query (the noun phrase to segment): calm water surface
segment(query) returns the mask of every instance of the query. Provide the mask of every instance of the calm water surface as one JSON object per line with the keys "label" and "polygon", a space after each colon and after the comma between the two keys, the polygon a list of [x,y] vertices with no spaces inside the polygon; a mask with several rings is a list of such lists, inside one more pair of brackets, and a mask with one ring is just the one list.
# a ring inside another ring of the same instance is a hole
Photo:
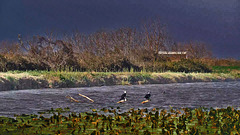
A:
{"label": "calm water surface", "polygon": [[[185,83],[167,84],[145,85],[123,86],[107,86],[99,87],[77,88],[52,89],[28,90],[6,91],[0,91],[0,116],[12,116],[15,114],[20,114],[24,113],[28,114],[35,113],[53,108],[63,108],[67,107],[71,108],[71,111],[79,112],[90,111],[90,109],[100,109],[104,107],[119,107],[123,110],[127,110],[131,108],[162,108],[169,109],[169,106],[176,108],[188,107],[193,108],[202,106],[207,107],[225,107],[229,106],[240,107],[240,81],[234,82],[220,82],[198,83]],[[127,97],[128,101],[122,104],[118,104],[116,103],[125,89],[127,92]],[[145,104],[141,104],[147,91],[151,91],[152,96],[151,98],[151,102]],[[78,96],[78,93],[80,93],[90,97],[96,102],[93,103],[89,102],[89,101],[82,97]],[[80,103],[72,102],[65,96],[69,95],[80,101]]]}

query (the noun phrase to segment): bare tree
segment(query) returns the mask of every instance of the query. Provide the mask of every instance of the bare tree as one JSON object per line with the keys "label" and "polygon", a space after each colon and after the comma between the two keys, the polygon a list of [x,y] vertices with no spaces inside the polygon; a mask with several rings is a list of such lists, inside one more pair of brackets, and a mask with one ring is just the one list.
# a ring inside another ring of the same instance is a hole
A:
{"label": "bare tree", "polygon": [[187,52],[188,53],[188,57],[193,58],[198,58],[196,59],[203,58],[210,58],[212,57],[212,53],[206,43],[200,42],[190,42],[188,43],[183,46]]}
{"label": "bare tree", "polygon": [[73,55],[72,44],[66,42],[61,40],[55,40],[40,36],[33,38],[33,40],[32,41],[28,41],[27,47],[24,48],[28,48],[28,55],[30,60],[35,63],[41,64],[41,63],[50,67],[50,69],[55,70],[65,70],[66,68],[74,65],[73,63],[74,57]]}

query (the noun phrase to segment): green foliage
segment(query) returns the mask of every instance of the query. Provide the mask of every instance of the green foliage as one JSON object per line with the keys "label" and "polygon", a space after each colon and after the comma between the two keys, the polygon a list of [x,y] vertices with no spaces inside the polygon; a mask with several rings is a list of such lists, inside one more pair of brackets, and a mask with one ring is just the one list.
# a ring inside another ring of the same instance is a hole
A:
{"label": "green foliage", "polygon": [[187,73],[194,72],[198,72],[207,73],[212,72],[212,69],[207,65],[197,60],[186,59],[182,59],[179,61],[174,62],[170,61],[163,61],[155,62],[154,64],[150,63],[146,64],[146,65],[144,69],[149,72],[165,72],[169,71],[176,72],[183,72]]}
{"label": "green foliage", "polygon": [[28,115],[24,114],[20,115],[15,115],[16,118],[0,117],[0,134],[144,134],[148,135],[153,134],[170,134],[168,135],[180,134],[239,134],[240,129],[239,122],[240,111],[230,107],[225,109],[201,108],[192,109],[184,108],[181,110],[171,108],[169,111],[165,110],[160,110],[156,107],[151,110],[145,109],[131,109],[123,113],[119,107],[116,109],[110,109],[104,108],[100,110],[93,109],[92,112],[86,112],[82,113],[70,112],[69,108],[60,109],[60,108],[48,110],[44,112],[39,112],[39,115]]}
{"label": "green foliage", "polygon": [[13,77],[9,76],[7,76],[6,79],[11,82],[14,82],[15,80]]}
{"label": "green foliage", "polygon": [[171,65],[173,66],[168,68],[170,68],[170,71],[177,72],[183,72],[187,73],[192,72],[200,72],[207,73],[212,72],[212,69],[208,66],[207,65],[200,62],[201,61],[186,59],[182,59],[181,61],[175,62]]}
{"label": "green foliage", "polygon": [[36,70],[47,70],[49,67],[47,65],[34,63],[29,61],[25,58],[19,55],[14,56],[7,58],[6,58],[2,55],[0,53],[0,70],[1,72],[12,71],[18,70],[19,71]]}
{"label": "green foliage", "polygon": [[131,75],[127,78],[127,81],[131,84],[135,84],[139,82],[139,81],[144,82],[145,82],[153,77],[151,77],[151,74],[147,73],[136,73]]}
{"label": "green foliage", "polygon": [[221,73],[230,74],[236,78],[240,78],[240,66],[213,66],[213,72],[216,73]]}
{"label": "green foliage", "polygon": [[7,70],[6,66],[7,64],[7,59],[5,59],[3,55],[0,54],[0,72],[8,71]]}
{"label": "green foliage", "polygon": [[212,67],[214,72],[219,73],[229,73],[234,70],[239,70],[240,72],[240,66],[214,66]]}

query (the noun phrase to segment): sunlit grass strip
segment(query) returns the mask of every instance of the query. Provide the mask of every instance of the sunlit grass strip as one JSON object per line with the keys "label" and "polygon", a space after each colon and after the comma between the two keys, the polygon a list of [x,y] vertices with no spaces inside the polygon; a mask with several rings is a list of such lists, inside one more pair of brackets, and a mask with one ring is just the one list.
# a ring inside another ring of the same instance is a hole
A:
{"label": "sunlit grass strip", "polygon": [[[234,80],[240,78],[240,72],[232,73],[194,73],[172,72],[157,73],[149,72],[70,72],[36,71],[28,71],[24,72],[20,71],[12,71],[10,72],[0,73],[0,84],[12,82],[14,83],[10,85],[20,85],[17,80],[25,81],[23,80],[30,81],[34,81],[39,84],[43,84],[40,82],[44,82],[44,88],[48,87],[52,88],[56,88],[63,87],[61,88],[72,87],[94,86],[113,85],[120,85],[153,84],[171,83],[196,82],[206,82],[215,81]],[[24,84],[32,84],[27,82]],[[18,88],[14,86],[13,88]],[[23,88],[25,87],[20,87]]]}
{"label": "sunlit grass strip", "polygon": [[96,79],[101,78],[110,77],[113,75],[117,77],[118,78],[124,78],[128,79],[130,77],[135,77],[150,78],[159,77],[172,79],[177,78],[187,77],[191,77],[199,79],[210,78],[216,79],[221,78],[233,78],[235,77],[228,73],[193,73],[173,72],[166,72],[162,73],[148,72],[64,72],[44,71],[30,71],[24,72],[20,71],[16,71],[14,72],[0,72],[0,76],[1,78],[5,78],[8,76],[10,76],[16,78],[25,78],[23,77],[29,78],[27,77],[36,78],[56,79],[62,80],[61,79],[63,78],[60,77],[69,78],[74,78],[79,79],[83,78]]}
{"label": "sunlit grass strip", "polygon": [[160,77],[167,79],[171,79],[169,80],[176,82],[181,82],[181,80],[186,80],[187,82],[187,80],[204,81],[213,81],[229,79],[236,79],[233,75],[229,74],[221,73],[190,73],[174,72],[166,72],[164,73],[152,73],[152,74],[155,78]]}
{"label": "sunlit grass strip", "polygon": [[30,74],[27,72],[17,73],[9,72],[5,73],[7,72],[0,72],[0,78],[7,79],[10,77],[14,78],[15,79],[26,78],[30,78],[37,79],[42,78],[42,75],[39,74],[39,76],[34,76]]}
{"label": "sunlit grass strip", "polygon": [[[176,134],[239,134],[240,130],[240,123],[239,119],[240,115],[240,111],[231,107],[224,109],[217,109],[209,108],[211,109],[202,108],[192,109],[184,108],[180,110],[176,109],[164,110],[160,110],[154,107],[152,110],[144,109],[131,109],[123,113],[120,108],[114,109],[108,109],[104,108],[99,111],[93,109],[92,112],[78,113],[73,112],[68,114],[64,113],[70,111],[67,109],[62,109],[52,110],[45,112],[41,112],[40,115],[20,115],[13,118],[0,117],[0,134],[168,134],[172,135]],[[49,113],[47,118],[44,113]]]}

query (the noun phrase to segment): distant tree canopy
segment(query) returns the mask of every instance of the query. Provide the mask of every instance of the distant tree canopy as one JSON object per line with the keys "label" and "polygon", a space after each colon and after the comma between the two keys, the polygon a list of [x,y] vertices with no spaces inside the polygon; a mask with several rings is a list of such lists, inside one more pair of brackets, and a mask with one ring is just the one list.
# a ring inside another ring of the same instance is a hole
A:
{"label": "distant tree canopy", "polygon": [[[89,35],[85,35],[77,32],[72,35],[69,35],[59,38],[52,33],[41,36],[33,36],[31,39],[23,40],[19,34],[19,42],[13,43],[5,41],[0,43],[0,71],[17,70],[42,70],[75,71],[93,71],[102,72],[115,71],[113,72],[122,71],[131,71],[129,70],[139,71],[143,70],[155,72],[161,72],[169,70],[176,71],[184,71],[189,72],[193,71],[200,72],[209,72],[210,69],[199,61],[196,59],[211,58],[211,51],[208,49],[206,44],[199,42],[191,42],[183,44],[178,43],[174,43],[168,34],[165,26],[161,25],[159,21],[150,21],[143,25],[142,29],[138,30],[134,28],[121,28],[116,30],[106,31],[99,31]],[[163,57],[157,53],[160,51],[187,51],[190,58],[196,60],[188,60],[188,66],[183,67],[187,63],[184,63],[179,70],[175,65],[181,65],[180,59],[170,59],[167,57]],[[188,68],[189,64],[201,67],[201,69],[192,70],[184,69],[182,68]],[[197,62],[199,64],[193,64]]]}

